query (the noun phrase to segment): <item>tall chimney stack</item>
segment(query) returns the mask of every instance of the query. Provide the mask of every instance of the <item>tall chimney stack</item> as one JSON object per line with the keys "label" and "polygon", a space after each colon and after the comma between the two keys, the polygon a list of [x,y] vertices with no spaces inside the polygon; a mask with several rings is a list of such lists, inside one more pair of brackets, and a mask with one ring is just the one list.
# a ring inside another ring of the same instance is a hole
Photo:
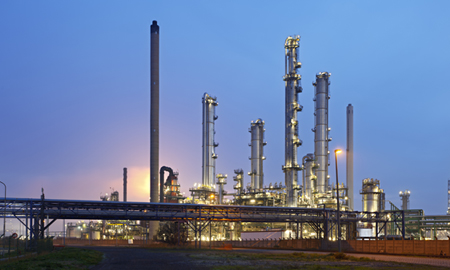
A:
{"label": "tall chimney stack", "polygon": [[151,93],[150,108],[151,112],[150,133],[151,135],[150,150],[150,202],[159,202],[159,187],[158,189],[159,181],[159,26],[157,25],[157,21],[153,21],[151,27]]}
{"label": "tall chimney stack", "polygon": [[[151,77],[150,112],[150,135],[151,139],[150,144],[150,202],[157,203],[159,202],[159,139],[159,26],[157,25],[157,21],[153,21],[151,27],[151,53],[151,69],[150,73]],[[156,233],[160,223],[156,221],[151,221],[150,224],[149,237],[151,240]]]}
{"label": "tall chimney stack", "polygon": [[354,210],[354,200],[353,177],[353,107],[350,103],[347,107],[347,133],[346,166],[346,184],[348,191],[349,204],[348,205],[351,210]]}
{"label": "tall chimney stack", "polygon": [[127,202],[127,168],[123,168],[123,201],[126,202]]}

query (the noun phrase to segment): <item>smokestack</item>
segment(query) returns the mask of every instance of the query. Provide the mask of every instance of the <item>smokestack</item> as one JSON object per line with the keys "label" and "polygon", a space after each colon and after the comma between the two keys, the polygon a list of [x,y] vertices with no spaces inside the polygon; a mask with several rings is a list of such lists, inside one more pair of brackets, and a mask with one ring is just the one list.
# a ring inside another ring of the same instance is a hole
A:
{"label": "smokestack", "polygon": [[297,74],[297,69],[301,67],[301,64],[298,60],[298,52],[300,36],[289,37],[285,40],[285,75],[283,79],[285,82],[285,164],[282,168],[285,174],[286,193],[287,197],[286,206],[291,207],[297,207],[298,197],[298,170],[301,169],[297,159],[297,148],[302,143],[298,136],[298,127],[297,112],[302,110],[302,106],[298,102],[298,93],[302,93],[302,88],[300,82],[301,78],[300,74]]}
{"label": "smokestack", "polygon": [[[157,25],[157,21],[153,21],[151,27],[151,53],[150,51],[151,59],[151,76],[150,111],[151,117],[150,128],[150,135],[151,139],[150,144],[150,202],[159,203],[159,197],[158,195],[159,191],[158,187],[159,183],[159,110],[159,26]],[[156,234],[159,226],[159,221],[150,221],[149,236],[151,241]]]}
{"label": "smokestack", "polygon": [[127,202],[127,168],[123,168],[123,201],[126,202]]}
{"label": "smokestack", "polygon": [[150,133],[151,135],[150,150],[150,202],[159,202],[159,191],[158,187],[159,183],[159,116],[159,26],[157,25],[157,21],[153,21],[151,28],[151,98],[150,102],[151,106],[151,114]]}
{"label": "smokestack", "polygon": [[347,147],[346,152],[347,150],[346,157],[346,184],[348,191],[349,205],[349,209],[354,210],[354,200],[353,177],[353,107],[350,103],[347,107]]}

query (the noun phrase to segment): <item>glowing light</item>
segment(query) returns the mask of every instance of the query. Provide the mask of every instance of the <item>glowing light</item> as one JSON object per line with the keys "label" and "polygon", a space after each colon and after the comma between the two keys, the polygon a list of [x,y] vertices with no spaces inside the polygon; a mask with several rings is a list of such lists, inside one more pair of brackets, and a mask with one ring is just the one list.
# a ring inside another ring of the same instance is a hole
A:
{"label": "glowing light", "polygon": [[338,154],[342,152],[342,150],[340,149],[336,149],[335,152],[335,154]]}

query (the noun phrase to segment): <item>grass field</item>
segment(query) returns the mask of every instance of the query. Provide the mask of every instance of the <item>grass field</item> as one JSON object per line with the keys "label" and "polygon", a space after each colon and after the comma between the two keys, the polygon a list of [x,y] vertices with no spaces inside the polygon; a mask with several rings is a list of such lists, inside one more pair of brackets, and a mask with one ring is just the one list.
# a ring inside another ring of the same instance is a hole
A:
{"label": "grass field", "polygon": [[61,250],[33,257],[7,262],[9,261],[0,262],[0,269],[17,270],[65,269],[87,269],[91,266],[98,264],[102,259],[103,255],[101,252],[89,249],[75,248],[68,247]]}
{"label": "grass field", "polygon": [[206,251],[199,253],[193,252],[188,255],[201,265],[207,266],[215,270],[223,270],[240,269],[244,270],[279,269],[351,269],[359,270],[380,269],[404,270],[411,269],[423,270],[428,269],[435,270],[448,268],[428,266],[429,265],[417,265],[389,262],[375,261],[364,257],[358,258],[339,253],[320,254],[306,253],[299,252],[286,254],[276,253],[256,253],[232,251],[231,252],[211,251]]}
{"label": "grass field", "polygon": [[[330,269],[345,270],[353,269],[358,270],[381,269],[403,270],[414,269],[423,270],[428,269],[435,270],[447,268],[391,262],[376,261],[365,258],[358,258],[339,253],[306,253],[302,252],[288,253],[273,253],[238,250],[178,249],[122,248],[119,252],[114,248],[107,248],[102,250],[109,259],[101,263],[104,264],[113,259],[109,264],[114,266],[118,260],[127,264],[131,263],[135,260],[141,262],[134,266],[152,265],[153,260],[158,260],[163,269],[171,269],[168,263],[172,262],[174,256],[182,259],[184,264],[190,269],[236,270],[260,270],[291,269],[326,270]],[[22,270],[61,269],[89,269],[102,261],[104,254],[93,247],[88,249],[67,247],[61,250],[30,258],[23,258],[19,260],[10,262],[0,262],[0,269]],[[130,254],[142,253],[138,258],[130,259]],[[150,257],[152,253],[157,255]]]}

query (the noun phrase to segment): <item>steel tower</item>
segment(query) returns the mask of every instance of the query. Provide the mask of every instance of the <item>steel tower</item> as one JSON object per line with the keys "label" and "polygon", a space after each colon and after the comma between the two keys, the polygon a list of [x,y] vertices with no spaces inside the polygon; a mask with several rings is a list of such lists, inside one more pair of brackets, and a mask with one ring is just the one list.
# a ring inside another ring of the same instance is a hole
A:
{"label": "steel tower", "polygon": [[263,155],[263,147],[267,144],[264,140],[264,122],[262,119],[258,119],[254,122],[253,120],[251,123],[251,127],[248,129],[251,134],[251,143],[248,145],[251,146],[251,158],[250,156],[251,164],[251,171],[248,173],[251,177],[251,189],[258,191],[263,188],[264,175],[263,170],[263,161],[265,158]]}
{"label": "steel tower", "polygon": [[298,136],[298,127],[297,112],[301,111],[302,107],[298,102],[298,93],[302,93],[302,88],[300,83],[301,75],[297,73],[297,69],[301,67],[301,64],[298,60],[298,51],[300,39],[300,36],[288,37],[285,42],[285,76],[282,78],[285,82],[285,164],[282,168],[285,174],[285,181],[287,198],[286,202],[286,206],[291,207],[296,207],[298,200],[298,172],[301,168],[298,163],[297,148],[302,143]]}
{"label": "steel tower", "polygon": [[315,128],[312,130],[315,134],[315,157],[316,161],[317,191],[320,194],[324,194],[328,191],[329,181],[328,169],[329,163],[329,150],[328,143],[331,139],[329,135],[330,128],[328,126],[328,109],[329,91],[328,87],[330,74],[327,72],[321,72],[316,75],[316,82],[312,84],[315,86],[315,98],[314,96],[315,104]]}
{"label": "steel tower", "polygon": [[219,146],[214,140],[215,129],[214,126],[214,121],[218,118],[215,114],[215,107],[218,106],[217,97],[212,97],[205,93],[202,99],[203,107],[203,120],[202,127],[203,125],[202,140],[202,183],[204,186],[213,187],[215,184],[215,160],[218,156],[215,153],[215,147]]}

